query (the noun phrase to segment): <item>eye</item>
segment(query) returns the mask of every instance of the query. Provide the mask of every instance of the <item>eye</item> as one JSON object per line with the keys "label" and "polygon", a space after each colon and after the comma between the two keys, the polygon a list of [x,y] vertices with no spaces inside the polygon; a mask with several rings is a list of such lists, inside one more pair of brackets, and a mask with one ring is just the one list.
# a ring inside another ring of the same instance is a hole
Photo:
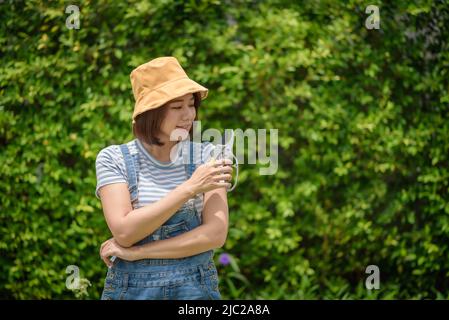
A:
{"label": "eye", "polygon": [[174,107],[171,109],[181,109],[183,107]]}

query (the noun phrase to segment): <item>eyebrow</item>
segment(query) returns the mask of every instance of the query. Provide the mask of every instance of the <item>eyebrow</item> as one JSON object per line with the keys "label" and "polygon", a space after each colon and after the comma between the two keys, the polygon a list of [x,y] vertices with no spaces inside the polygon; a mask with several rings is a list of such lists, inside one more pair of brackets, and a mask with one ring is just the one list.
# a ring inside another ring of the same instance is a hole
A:
{"label": "eyebrow", "polygon": [[[178,100],[174,100],[171,102],[183,102],[183,100],[181,99],[176,99]],[[195,97],[192,97],[189,101],[189,102],[195,99],[193,98]]]}

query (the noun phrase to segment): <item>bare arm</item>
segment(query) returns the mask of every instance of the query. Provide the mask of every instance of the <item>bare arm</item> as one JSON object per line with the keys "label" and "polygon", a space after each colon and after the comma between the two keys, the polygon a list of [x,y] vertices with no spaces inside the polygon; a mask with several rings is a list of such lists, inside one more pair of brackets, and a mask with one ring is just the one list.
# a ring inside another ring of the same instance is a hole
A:
{"label": "bare arm", "polygon": [[206,192],[229,185],[229,183],[222,183],[217,181],[222,180],[230,180],[231,174],[219,174],[222,172],[232,172],[232,168],[217,168],[221,164],[217,164],[201,165],[194,173],[191,178],[177,187],[160,200],[156,202],[138,209],[132,210],[130,195],[126,183],[120,183],[112,184],[101,187],[99,191],[105,218],[114,238],[121,247],[130,247],[135,243],[141,240],[152,233],[169,219],[187,200],[199,193]]}
{"label": "bare arm", "polygon": [[166,221],[189,199],[196,194],[184,183],[175,188],[159,201],[153,203],[134,210],[132,208],[129,191],[126,183],[109,184],[101,188],[99,192],[105,217],[109,228],[117,242],[124,247],[129,247],[152,233]]}
{"label": "bare arm", "polygon": [[198,254],[216,248],[222,247],[226,241],[228,228],[228,215],[227,192],[223,187],[206,193],[204,198],[203,219],[203,224],[192,230],[172,238],[164,240],[155,241],[141,246],[130,247],[132,260],[136,260],[148,258],[157,258],[161,259],[178,258],[186,257]]}

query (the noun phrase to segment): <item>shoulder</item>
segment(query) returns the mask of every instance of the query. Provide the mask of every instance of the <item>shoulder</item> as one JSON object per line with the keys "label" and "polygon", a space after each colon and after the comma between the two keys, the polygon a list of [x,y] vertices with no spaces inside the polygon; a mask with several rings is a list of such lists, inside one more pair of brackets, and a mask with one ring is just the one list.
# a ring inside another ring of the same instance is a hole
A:
{"label": "shoulder", "polygon": [[121,156],[121,152],[120,147],[119,145],[110,145],[100,150],[97,155],[96,160],[97,162],[101,161],[116,160]]}
{"label": "shoulder", "polygon": [[[121,149],[121,145],[113,144],[115,145],[110,145],[100,150],[97,155],[97,161],[100,160],[105,159],[117,161],[120,163],[124,160],[123,155],[123,153]],[[126,143],[125,143],[128,148],[129,153],[132,155],[138,154],[138,148],[137,148],[135,139]]]}
{"label": "shoulder", "polygon": [[97,155],[95,164],[96,166],[97,177],[100,179],[113,176],[127,179],[127,172],[124,157],[119,145],[110,145],[100,150]]}
{"label": "shoulder", "polygon": [[[97,166],[105,165],[109,166],[113,165],[120,168],[123,172],[126,168],[124,155],[121,148],[121,145],[114,145],[110,145],[104,148],[99,151],[96,158],[96,162]],[[131,141],[127,143],[129,153],[134,157],[138,156],[138,151],[135,145],[134,141]]]}

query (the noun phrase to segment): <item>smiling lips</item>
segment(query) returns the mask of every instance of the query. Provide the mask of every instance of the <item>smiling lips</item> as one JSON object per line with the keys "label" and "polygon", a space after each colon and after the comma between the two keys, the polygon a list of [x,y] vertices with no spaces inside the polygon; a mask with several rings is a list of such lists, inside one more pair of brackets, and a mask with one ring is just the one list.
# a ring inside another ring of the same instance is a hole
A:
{"label": "smiling lips", "polygon": [[177,128],[181,128],[187,130],[187,132],[190,128],[190,125],[186,125],[188,126],[177,126]]}

